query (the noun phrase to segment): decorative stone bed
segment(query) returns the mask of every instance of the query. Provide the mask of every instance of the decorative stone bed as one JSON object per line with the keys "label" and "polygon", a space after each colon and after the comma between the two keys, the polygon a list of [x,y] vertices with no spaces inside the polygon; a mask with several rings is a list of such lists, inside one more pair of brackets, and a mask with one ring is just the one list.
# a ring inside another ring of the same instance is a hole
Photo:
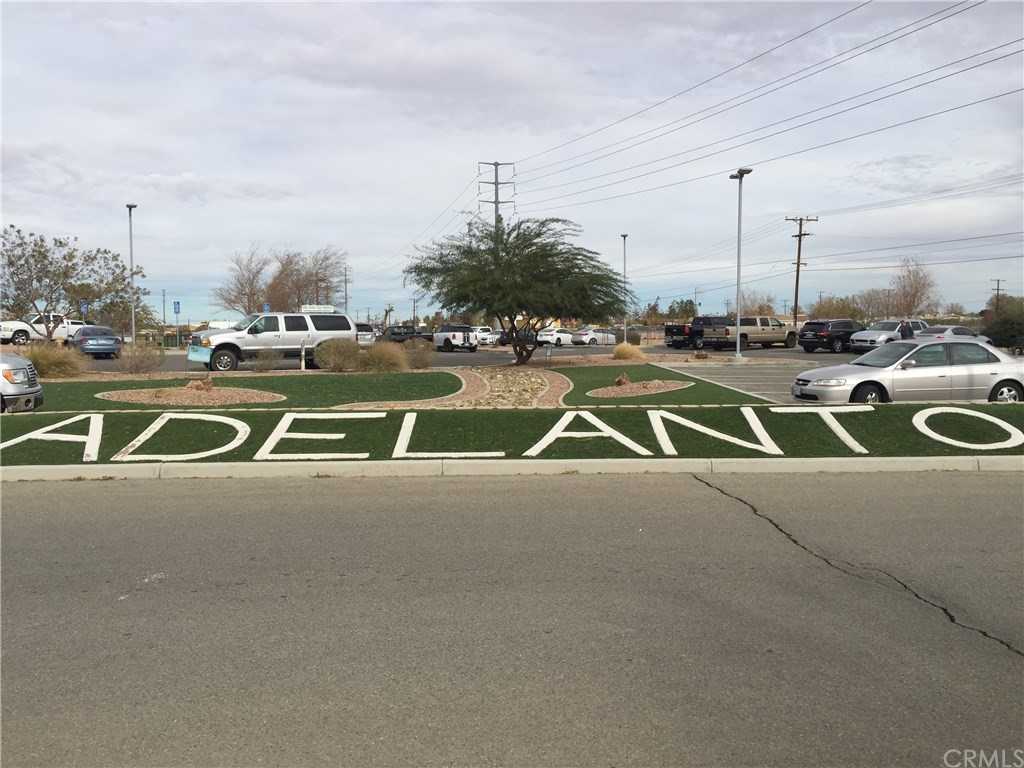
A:
{"label": "decorative stone bed", "polygon": [[222,387],[207,389],[181,387],[121,390],[98,393],[96,397],[104,400],[136,404],[178,406],[205,406],[210,407],[230,405],[266,403],[285,401],[287,397],[275,393],[259,390],[231,387]]}
{"label": "decorative stone bed", "polygon": [[611,398],[634,397],[675,391],[692,386],[694,382],[683,381],[648,380],[618,385],[607,386],[588,391],[585,395],[596,398]]}

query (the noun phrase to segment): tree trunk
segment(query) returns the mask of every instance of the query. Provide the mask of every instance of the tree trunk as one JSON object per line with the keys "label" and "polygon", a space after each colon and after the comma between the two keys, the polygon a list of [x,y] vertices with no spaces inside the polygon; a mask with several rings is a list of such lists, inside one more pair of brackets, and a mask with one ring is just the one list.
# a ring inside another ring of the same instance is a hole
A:
{"label": "tree trunk", "polygon": [[536,347],[516,342],[513,342],[513,349],[516,359],[516,365],[523,365],[529,362]]}

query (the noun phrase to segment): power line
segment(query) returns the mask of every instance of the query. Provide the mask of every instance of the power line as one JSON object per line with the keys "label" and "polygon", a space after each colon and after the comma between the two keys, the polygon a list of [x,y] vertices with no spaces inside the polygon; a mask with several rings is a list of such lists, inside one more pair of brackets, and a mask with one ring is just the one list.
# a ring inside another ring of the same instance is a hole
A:
{"label": "power line", "polygon": [[761,58],[790,44],[870,4],[873,0],[867,0],[858,5],[811,28],[714,75],[643,108],[607,124],[562,143],[520,159],[515,162],[524,162],[560,149],[597,134],[665,104],[673,100]]}
{"label": "power line", "polygon": [[[764,89],[793,77],[807,70],[829,62],[896,33],[963,5],[968,0],[962,0],[953,5],[935,12],[836,54],[793,71],[785,75],[709,106],[683,116],[600,147],[565,158],[540,165],[527,171],[527,175],[540,170],[572,161],[626,143],[676,124]],[[905,33],[859,53],[783,84],[764,93],[733,105],[740,106],[840,65],[937,24],[985,3],[983,1],[960,9],[948,15]],[[522,181],[535,181],[542,176]],[[674,131],[667,131],[665,135]]]}
{"label": "power line", "polygon": [[[947,114],[1022,92],[1024,88],[1017,88],[941,110],[883,126],[819,144],[756,161],[741,164],[746,166],[763,165],[792,157],[812,151],[825,148]],[[737,164],[731,164],[728,168],[699,176],[599,198],[554,206],[546,206],[542,210],[554,210],[603,202],[670,188],[723,175],[732,171]],[[561,195],[551,199],[558,199],[571,195]],[[538,205],[545,201],[538,201],[533,204]],[[571,194],[583,194],[579,192]]]}
{"label": "power line", "polygon": [[[833,102],[720,139],[668,155],[599,174],[536,188],[529,192],[534,193],[568,186],[619,174],[678,157],[798,119],[822,110],[923,76],[999,49],[1022,42],[1023,38],[1017,39],[986,50],[862,92]],[[1021,53],[1021,50],[1016,50],[915,85],[813,119],[718,151],[604,185],[610,186],[663,172],[720,153],[761,141],[839,116],[973,70]],[[566,171],[617,153],[605,155],[566,169]],[[528,184],[530,181],[520,181],[520,184]],[[588,191],[602,188],[598,186]]]}
{"label": "power line", "polygon": [[[1024,259],[1024,254],[1016,254],[1009,256],[986,257],[978,258],[937,261],[922,261],[916,262],[921,266],[940,266],[944,265],[1008,260],[1019,259]],[[903,268],[906,264],[893,264],[891,265],[851,266],[843,267],[819,268],[805,270],[811,272],[855,271],[868,270],[893,269]]]}

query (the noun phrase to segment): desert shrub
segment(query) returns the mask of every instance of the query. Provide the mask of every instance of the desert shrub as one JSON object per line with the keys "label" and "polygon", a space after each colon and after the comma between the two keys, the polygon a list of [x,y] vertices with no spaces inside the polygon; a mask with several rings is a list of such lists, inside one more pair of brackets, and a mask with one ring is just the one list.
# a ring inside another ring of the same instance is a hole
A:
{"label": "desert shrub", "polygon": [[50,342],[44,342],[29,345],[16,350],[18,354],[30,360],[40,377],[53,378],[64,378],[77,376],[86,369],[87,363],[85,356],[73,348]]}
{"label": "desert shrub", "polygon": [[317,366],[324,369],[336,372],[356,370],[360,369],[362,363],[359,344],[355,341],[346,339],[332,339],[317,346],[314,351],[314,360]]}
{"label": "desert shrub", "polygon": [[614,349],[613,358],[619,360],[636,360],[641,361],[646,359],[646,356],[640,348],[632,344],[619,343]]}
{"label": "desert shrub", "polygon": [[119,371],[129,373],[147,373],[159,370],[164,360],[164,351],[162,347],[135,342],[137,343],[123,345],[121,353],[116,365]]}
{"label": "desert shrub", "polygon": [[409,360],[406,352],[402,345],[394,342],[377,342],[366,352],[365,369],[373,371],[404,371],[410,369]]}
{"label": "desert shrub", "polygon": [[434,348],[432,343],[424,339],[415,339],[405,343],[407,355],[411,368],[416,369],[428,369],[433,358]]}
{"label": "desert shrub", "polygon": [[272,349],[263,349],[258,352],[256,358],[253,359],[253,366],[254,370],[262,372],[271,371],[279,368],[284,356],[280,351]]}

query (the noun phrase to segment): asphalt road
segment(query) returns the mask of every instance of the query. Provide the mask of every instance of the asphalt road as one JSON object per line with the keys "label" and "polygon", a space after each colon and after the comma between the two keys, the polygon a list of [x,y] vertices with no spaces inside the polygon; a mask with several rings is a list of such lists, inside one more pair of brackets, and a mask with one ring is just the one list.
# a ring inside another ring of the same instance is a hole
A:
{"label": "asphalt road", "polygon": [[649,476],[248,481],[155,481],[4,484],[2,614],[3,766],[499,765],[518,766],[942,766],[946,750],[1010,750],[1024,748],[1024,605],[1024,489],[1019,475],[934,473],[904,475],[734,476],[694,477]]}
{"label": "asphalt road", "polygon": [[[846,362],[858,356],[850,353],[834,354],[823,351],[805,353],[801,348],[789,349],[780,347],[768,349],[753,348],[744,352],[744,356],[756,359],[769,359],[775,361],[800,363],[805,369]],[[507,364],[515,361],[511,349],[506,347],[480,347],[475,353],[463,352],[442,353],[435,352],[431,363],[432,367],[450,367],[496,365]],[[608,355],[612,347],[544,347],[535,352],[534,360],[544,362],[549,348],[554,365],[559,358],[583,356],[593,354]],[[191,371],[200,372],[204,370],[202,364],[188,361],[185,353],[176,350],[166,355],[160,370],[171,372]],[[681,359],[692,355],[693,351],[688,349],[676,350],[660,346],[645,347],[650,351],[661,354],[676,355]],[[117,361],[100,359],[90,361],[90,369],[100,371],[117,371]],[[281,360],[280,370],[298,370],[299,360]],[[708,351],[710,358],[726,360],[733,357],[734,353]],[[243,363],[241,370],[251,369],[251,363]]]}

